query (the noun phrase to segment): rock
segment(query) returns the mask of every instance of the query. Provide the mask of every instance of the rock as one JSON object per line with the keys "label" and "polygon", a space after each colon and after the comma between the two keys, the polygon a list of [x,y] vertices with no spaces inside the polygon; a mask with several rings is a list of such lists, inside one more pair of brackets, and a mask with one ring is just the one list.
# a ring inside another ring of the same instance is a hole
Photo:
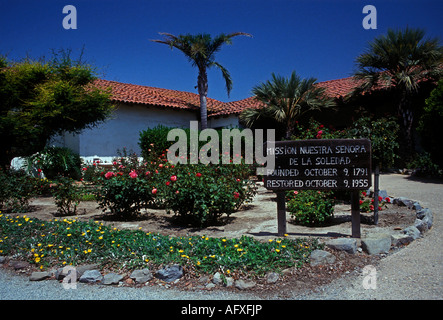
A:
{"label": "rock", "polygon": [[99,270],[86,270],[81,277],[80,276],[79,282],[86,283],[94,283],[101,282],[103,279],[103,277]]}
{"label": "rock", "polygon": [[421,233],[420,232],[415,226],[409,226],[403,230],[403,233],[408,235],[410,236],[415,240],[419,238]]}
{"label": "rock", "polygon": [[356,252],[357,248],[357,241],[356,239],[348,238],[336,238],[338,239],[333,239],[326,242],[326,246],[332,249],[343,251],[353,254]]}
{"label": "rock", "polygon": [[399,198],[394,198],[393,203],[399,206],[406,206],[412,208],[413,203],[415,203],[415,201],[409,199],[404,197],[397,197]]}
{"label": "rock", "polygon": [[334,255],[326,251],[317,249],[317,250],[312,251],[310,257],[310,262],[311,266],[316,266],[320,265],[331,264],[335,262],[336,258]]}
{"label": "rock", "polygon": [[256,282],[252,281],[242,280],[240,279],[235,281],[235,287],[240,290],[244,290],[253,288],[256,284]]}
{"label": "rock", "polygon": [[51,273],[49,272],[32,272],[32,273],[29,279],[31,281],[40,281],[48,278],[51,277]]}
{"label": "rock", "polygon": [[223,283],[223,281],[220,273],[218,272],[216,272],[213,277],[212,282],[213,283],[216,285],[219,285]]}
{"label": "rock", "polygon": [[31,265],[28,262],[15,260],[11,260],[8,264],[16,270],[18,270],[23,269],[28,267]]}
{"label": "rock", "polygon": [[153,278],[152,274],[148,268],[144,268],[144,269],[135,270],[131,273],[130,278],[136,281],[134,282],[136,283],[145,283],[149,281]]}
{"label": "rock", "polygon": [[410,209],[417,210],[421,210],[422,208],[419,202],[414,202],[411,207],[408,208]]}
{"label": "rock", "polygon": [[269,283],[275,283],[277,282],[279,278],[279,274],[274,272],[269,272],[268,274],[267,272],[266,278],[266,282]]}
{"label": "rock", "polygon": [[426,217],[427,216],[432,216],[432,213],[430,209],[428,208],[423,208],[425,209],[421,209],[416,212],[416,216],[418,219],[422,219]]}
{"label": "rock", "polygon": [[87,265],[82,265],[75,267],[75,268],[77,272],[77,277],[78,279],[83,275],[85,271],[89,270],[93,270],[98,269],[99,265],[100,264],[85,264]]}
{"label": "rock", "polygon": [[383,198],[384,199],[388,197],[387,191],[385,190],[379,190],[378,196]]}
{"label": "rock", "polygon": [[210,289],[214,288],[215,286],[216,288],[216,284],[215,284],[211,282],[207,283],[205,286],[205,288]]}
{"label": "rock", "polygon": [[226,283],[225,285],[226,287],[230,287],[234,285],[234,279],[231,277],[227,277],[226,279]]}
{"label": "rock", "polygon": [[362,247],[368,254],[373,255],[379,254],[382,253],[388,253],[390,249],[391,245],[391,236],[388,234],[372,234],[367,237],[361,240]]}
{"label": "rock", "polygon": [[6,261],[6,257],[2,256],[0,256],[0,264],[4,264]]}
{"label": "rock", "polygon": [[182,266],[178,265],[173,265],[161,269],[159,270],[155,273],[155,277],[167,282],[170,282],[180,278],[183,276],[183,270]]}
{"label": "rock", "polygon": [[404,234],[393,234],[395,235],[391,235],[391,245],[394,246],[404,245],[408,244],[413,241],[413,239],[410,235]]}
{"label": "rock", "polygon": [[433,225],[433,215],[430,209],[426,208],[425,209],[421,209],[416,212],[416,217],[421,220],[427,225],[427,229],[430,229]]}
{"label": "rock", "polygon": [[55,274],[55,279],[60,281],[61,280],[62,280],[68,275],[72,272],[74,272],[76,273],[75,277],[76,279],[74,280],[78,280],[80,277],[76,267],[70,266],[71,265],[63,267],[57,269],[54,274]]}
{"label": "rock", "polygon": [[106,274],[103,278],[103,284],[106,285],[112,285],[119,284],[119,282],[123,280],[124,277],[125,276],[114,273],[111,272],[111,273]]}
{"label": "rock", "polygon": [[424,220],[416,219],[414,223],[414,225],[420,232],[422,234],[428,231],[428,226],[427,222],[423,219]]}
{"label": "rock", "polygon": [[202,284],[206,284],[210,281],[209,276],[205,275],[203,276],[198,279],[198,282]]}

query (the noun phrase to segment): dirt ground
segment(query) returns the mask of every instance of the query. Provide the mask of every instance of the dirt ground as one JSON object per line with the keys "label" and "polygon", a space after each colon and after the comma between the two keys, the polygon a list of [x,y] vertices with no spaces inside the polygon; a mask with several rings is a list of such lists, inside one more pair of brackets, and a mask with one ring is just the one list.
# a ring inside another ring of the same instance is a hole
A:
{"label": "dirt ground", "polygon": [[[141,229],[147,232],[156,232],[167,235],[179,236],[190,235],[204,235],[212,237],[225,237],[232,238],[244,235],[251,236],[263,241],[277,237],[277,214],[276,195],[258,183],[258,193],[250,204],[245,204],[241,210],[224,219],[220,225],[201,229],[181,226],[176,224],[173,216],[160,209],[149,209],[141,213],[135,220],[127,221],[117,221],[114,217],[98,208],[95,201],[83,202],[78,206],[77,216],[63,216],[69,219],[75,218],[84,221],[93,220],[122,229]],[[257,284],[252,291],[259,296],[270,294],[278,294],[282,299],[296,291],[314,290],[344,275],[361,271],[363,267],[369,264],[374,264],[382,257],[378,256],[370,256],[362,252],[351,254],[343,252],[332,252],[336,257],[336,261],[333,265],[312,267],[307,265],[300,269],[293,268],[285,270],[281,275],[282,280],[272,285],[266,283],[266,278],[256,279]],[[350,204],[336,204],[334,218],[327,226],[319,227],[306,227],[297,225],[292,222],[289,213],[287,217],[287,231],[288,237],[315,237],[325,241],[332,238],[351,236],[351,223]],[[363,238],[370,233],[387,231],[391,232],[399,232],[403,228],[413,224],[415,220],[415,212],[406,208],[389,204],[387,208],[379,212],[379,224],[376,226],[371,223],[372,214],[362,214],[361,234]],[[31,202],[32,210],[25,215],[45,220],[52,219],[57,216],[56,207],[51,197],[38,197]],[[185,290],[202,290],[202,286],[197,279],[186,273],[184,279],[174,286]],[[232,288],[217,288],[221,290],[236,290]]]}

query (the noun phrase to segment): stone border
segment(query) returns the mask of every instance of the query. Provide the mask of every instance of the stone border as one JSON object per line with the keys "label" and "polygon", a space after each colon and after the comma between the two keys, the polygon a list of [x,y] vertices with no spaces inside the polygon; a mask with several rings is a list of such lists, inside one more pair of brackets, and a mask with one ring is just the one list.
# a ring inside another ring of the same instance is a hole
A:
{"label": "stone border", "polygon": [[[392,247],[397,247],[408,244],[417,239],[424,236],[427,231],[432,228],[433,222],[433,216],[432,211],[428,208],[423,208],[418,201],[413,200],[403,197],[389,197],[385,190],[381,190],[380,194],[387,195],[382,198],[389,198],[393,204],[400,206],[405,206],[412,210],[416,210],[416,219],[413,225],[409,226],[398,232],[390,233],[386,232],[380,233],[372,233],[365,237],[360,239],[361,244],[361,248],[358,248],[358,239],[352,238],[339,238],[330,240],[325,242],[327,247],[335,250],[344,251],[353,255],[358,251],[364,251],[370,255],[384,254],[388,254]],[[322,260],[326,265],[330,256],[317,253],[312,257],[311,264],[317,265],[322,263]]]}

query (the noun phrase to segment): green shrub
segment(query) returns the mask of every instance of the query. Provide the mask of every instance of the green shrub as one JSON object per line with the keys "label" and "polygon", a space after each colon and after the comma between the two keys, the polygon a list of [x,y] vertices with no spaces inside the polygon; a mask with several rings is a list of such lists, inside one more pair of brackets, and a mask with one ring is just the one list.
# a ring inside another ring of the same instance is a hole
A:
{"label": "green shrub", "polygon": [[153,157],[157,157],[161,155],[167,149],[174,143],[166,140],[168,133],[171,128],[160,125],[153,128],[149,128],[145,130],[140,132],[139,145],[141,150],[141,154],[144,159],[147,159]]}
{"label": "green shrub", "polygon": [[394,160],[397,158],[396,151],[399,146],[397,139],[399,130],[399,126],[394,118],[380,118],[362,117],[353,123],[353,126],[347,130],[347,136],[350,138],[366,138],[371,141],[372,157],[373,166],[378,165],[382,168],[389,168],[394,164]]}
{"label": "green shrub", "polygon": [[78,181],[81,177],[81,173],[80,169],[81,165],[81,160],[80,156],[69,149],[64,147],[47,147],[42,151],[30,157],[31,162],[38,170],[43,172],[46,177],[51,180],[55,179],[60,176],[68,177]]}
{"label": "green shrub", "polygon": [[419,120],[417,130],[421,138],[420,143],[424,149],[429,153],[429,157],[433,162],[443,168],[443,148],[441,148],[440,133],[440,127],[443,120],[443,79],[438,81],[438,86],[434,89],[426,100],[426,105],[423,113]]}
{"label": "green shrub", "polygon": [[228,216],[237,210],[244,202],[252,199],[256,191],[254,184],[248,180],[249,167],[241,164],[219,165],[206,165],[198,164],[196,165],[179,165],[170,170],[170,175],[166,177],[159,183],[162,190],[158,195],[164,198],[164,204],[168,212],[172,212],[178,215],[182,221],[200,227],[218,223],[221,216],[225,214]]}
{"label": "green shrub", "polygon": [[320,225],[325,223],[333,217],[334,209],[334,201],[332,197],[332,192],[319,191],[313,190],[306,190],[302,191],[289,191],[286,193],[287,201],[287,210],[293,218],[296,223],[309,226],[316,225]]}
{"label": "green shrub", "polygon": [[71,178],[60,177],[52,188],[52,194],[54,198],[54,201],[57,207],[57,213],[60,215],[76,215],[76,210],[81,198],[83,189],[80,185],[76,184]]}
{"label": "green shrub", "polygon": [[7,211],[21,213],[29,211],[29,205],[30,199],[38,194],[39,189],[39,183],[36,181],[44,180],[34,178],[28,175],[23,171],[10,170],[5,172],[0,169],[0,206],[2,209]]}
{"label": "green shrub", "polygon": [[443,170],[436,164],[433,161],[430,154],[426,152],[420,154],[416,154],[412,161],[407,164],[407,169],[414,169],[414,175],[418,176],[427,177],[443,177]]}

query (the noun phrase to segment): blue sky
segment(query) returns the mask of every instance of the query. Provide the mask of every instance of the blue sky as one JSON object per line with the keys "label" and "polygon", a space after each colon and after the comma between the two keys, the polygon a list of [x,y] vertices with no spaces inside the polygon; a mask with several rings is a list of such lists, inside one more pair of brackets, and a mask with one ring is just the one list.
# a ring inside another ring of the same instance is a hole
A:
{"label": "blue sky", "polygon": [[[101,78],[117,81],[185,91],[196,92],[197,72],[180,52],[148,40],[161,38],[157,32],[166,32],[174,34],[195,33],[209,33],[213,35],[240,31],[252,34],[254,38],[242,37],[233,38],[233,45],[223,47],[216,59],[230,71],[234,84],[231,96],[227,96],[221,74],[217,69],[209,71],[209,97],[224,101],[234,101],[249,97],[253,86],[269,79],[272,72],[286,76],[294,70],[302,77],[314,77],[321,81],[342,78],[351,75],[354,69],[354,58],[365,50],[368,41],[392,28],[418,27],[426,30],[428,36],[443,39],[443,25],[441,17],[443,10],[443,0],[385,0],[381,1],[367,0],[171,0],[144,1],[86,0],[44,0],[38,1],[0,0],[0,54],[6,54],[12,60],[23,58],[28,53],[31,57],[50,56],[50,49],[70,48],[77,54],[84,45],[86,61],[98,67]],[[363,15],[362,10],[365,5],[374,5],[377,10],[377,30],[365,30],[362,25]],[[65,30],[61,24],[65,16],[62,12],[64,5],[74,5],[77,10],[77,30]]]}

